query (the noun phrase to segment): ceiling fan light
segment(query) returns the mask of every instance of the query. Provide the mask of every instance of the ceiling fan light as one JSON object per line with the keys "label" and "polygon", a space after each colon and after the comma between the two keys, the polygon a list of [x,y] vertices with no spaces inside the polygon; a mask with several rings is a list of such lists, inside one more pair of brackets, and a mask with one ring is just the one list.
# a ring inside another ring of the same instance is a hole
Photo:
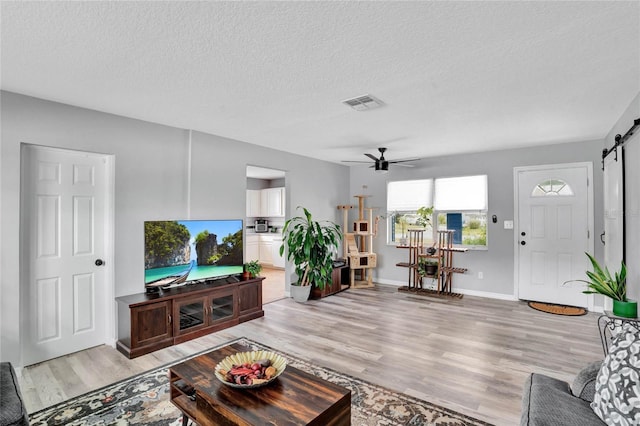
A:
{"label": "ceiling fan light", "polygon": [[389,164],[387,161],[376,161],[375,166],[375,172],[383,174],[388,172],[388,168]]}

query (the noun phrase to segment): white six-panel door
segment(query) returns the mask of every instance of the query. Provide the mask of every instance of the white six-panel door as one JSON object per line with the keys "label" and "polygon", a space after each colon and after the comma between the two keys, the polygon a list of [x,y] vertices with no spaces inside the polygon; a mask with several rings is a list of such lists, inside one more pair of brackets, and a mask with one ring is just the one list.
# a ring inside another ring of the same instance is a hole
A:
{"label": "white six-panel door", "polygon": [[593,252],[593,235],[592,190],[588,183],[591,179],[591,164],[580,163],[575,165],[554,165],[515,169],[517,197],[516,259],[518,295],[520,299],[587,307],[592,299],[582,293],[586,288],[584,283],[571,280],[586,279],[585,272],[589,265],[585,252]]}
{"label": "white six-panel door", "polygon": [[71,151],[25,146],[23,152],[23,173],[24,185],[22,191],[24,212],[23,221],[23,241],[26,246],[23,252],[26,278],[24,291],[23,364],[28,365],[105,343],[106,339],[107,295],[104,264],[105,260],[106,198],[107,161],[105,156]]}

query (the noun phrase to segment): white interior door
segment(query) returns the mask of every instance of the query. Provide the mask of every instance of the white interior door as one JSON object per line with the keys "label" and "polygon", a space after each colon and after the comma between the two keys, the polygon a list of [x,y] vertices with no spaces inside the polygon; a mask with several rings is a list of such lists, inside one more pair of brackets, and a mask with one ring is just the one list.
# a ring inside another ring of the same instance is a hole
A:
{"label": "white interior door", "polygon": [[104,265],[108,256],[106,245],[108,180],[107,156],[30,146],[25,146],[23,153],[23,243],[24,289],[23,365],[28,365],[101,344],[106,342],[109,317],[108,311],[107,270]]}
{"label": "white interior door", "polygon": [[515,169],[517,197],[517,226],[516,230],[517,246],[517,275],[518,295],[520,299],[587,307],[592,299],[582,293],[585,288],[585,283],[568,281],[585,278],[588,262],[585,252],[593,252],[593,220],[592,191],[588,183],[591,181],[592,170],[590,162],[573,165],[554,165]]}

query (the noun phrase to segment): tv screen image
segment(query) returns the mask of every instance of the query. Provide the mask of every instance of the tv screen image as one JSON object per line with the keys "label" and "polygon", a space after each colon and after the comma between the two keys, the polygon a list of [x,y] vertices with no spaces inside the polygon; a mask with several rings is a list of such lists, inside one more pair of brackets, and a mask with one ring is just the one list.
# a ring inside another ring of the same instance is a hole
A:
{"label": "tv screen image", "polygon": [[145,248],[145,285],[148,289],[180,284],[189,281],[209,279],[241,274],[243,269],[243,221],[238,220],[187,220],[165,221],[148,221],[144,222]]}

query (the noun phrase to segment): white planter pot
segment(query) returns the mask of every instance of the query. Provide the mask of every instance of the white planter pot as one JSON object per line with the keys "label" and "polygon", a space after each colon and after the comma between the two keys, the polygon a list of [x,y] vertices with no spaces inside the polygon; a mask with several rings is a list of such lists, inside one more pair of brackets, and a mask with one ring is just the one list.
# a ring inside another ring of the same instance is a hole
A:
{"label": "white planter pot", "polygon": [[303,286],[291,285],[290,289],[290,293],[295,302],[304,303],[309,299],[311,290],[311,285]]}

